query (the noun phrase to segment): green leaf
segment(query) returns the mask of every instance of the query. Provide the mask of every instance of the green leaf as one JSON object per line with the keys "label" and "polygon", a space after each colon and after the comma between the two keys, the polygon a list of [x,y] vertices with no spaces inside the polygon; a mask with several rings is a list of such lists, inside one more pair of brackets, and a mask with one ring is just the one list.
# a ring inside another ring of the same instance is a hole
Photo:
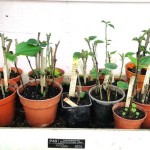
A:
{"label": "green leaf", "polygon": [[101,73],[104,75],[110,75],[111,73],[111,71],[109,69],[105,68],[103,69],[102,69]]}
{"label": "green leaf", "polygon": [[36,39],[29,39],[27,42],[27,44],[33,45],[37,45],[38,44]]}
{"label": "green leaf", "polygon": [[94,40],[98,37],[96,36],[91,36],[87,39],[90,41]]}
{"label": "green leaf", "polygon": [[131,108],[131,110],[134,114],[136,112],[136,108]]}
{"label": "green leaf", "polygon": [[86,93],[85,92],[81,92],[80,94],[80,98],[84,98],[84,97]]}
{"label": "green leaf", "polygon": [[128,108],[126,106],[124,110],[127,112],[128,110]]}
{"label": "green leaf", "polygon": [[124,112],[122,112],[122,116],[125,116],[127,114]]}
{"label": "green leaf", "polygon": [[102,20],[101,22],[106,24],[106,21]]}
{"label": "green leaf", "polygon": [[88,58],[89,53],[87,52],[89,51],[82,51],[81,56],[82,54],[82,58]]}
{"label": "green leaf", "polygon": [[136,108],[136,104],[134,103],[132,103],[132,108]]}
{"label": "green leaf", "polygon": [[122,81],[118,81],[117,83],[117,87],[118,87],[124,90],[128,89],[128,83]]}
{"label": "green leaf", "polygon": [[137,65],[137,59],[131,55],[128,55],[128,57],[131,61],[131,62],[135,64],[136,67]]}
{"label": "green leaf", "polygon": [[101,40],[96,40],[95,42],[94,40],[94,45],[96,45],[100,43],[105,43]]}
{"label": "green leaf", "polygon": [[114,63],[106,63],[105,66],[106,68],[111,69],[116,69],[117,67],[118,66]]}
{"label": "green leaf", "polygon": [[136,112],[136,114],[138,117],[140,113],[138,112]]}
{"label": "green leaf", "polygon": [[134,55],[136,53],[132,52],[127,52],[125,55],[125,57],[128,57],[130,55]]}
{"label": "green leaf", "polygon": [[135,37],[131,40],[136,41],[138,41],[138,39],[139,38]]}
{"label": "green leaf", "polygon": [[110,52],[110,55],[117,53],[115,52],[117,51],[114,51]]}
{"label": "green leaf", "polygon": [[46,41],[42,41],[44,42],[40,42],[40,46],[42,47],[46,47],[47,45]]}
{"label": "green leaf", "polygon": [[150,63],[150,56],[144,56],[146,57],[142,57],[139,61],[139,64],[145,66],[149,65]]}
{"label": "green leaf", "polygon": [[9,52],[6,52],[5,55],[5,57],[9,60],[13,62],[16,60],[17,56]]}
{"label": "green leaf", "polygon": [[14,55],[18,56],[21,55],[30,56],[34,56],[43,49],[39,46],[38,46],[27,44],[27,42],[22,42],[18,44],[17,43],[16,50],[16,54]]}
{"label": "green leaf", "polygon": [[92,56],[93,58],[94,54],[93,52],[89,52],[89,56]]}
{"label": "green leaf", "polygon": [[80,59],[81,57],[81,53],[80,52],[76,52],[73,54],[73,58],[76,59]]}
{"label": "green leaf", "polygon": [[110,27],[115,28],[114,25],[110,24],[108,24]]}
{"label": "green leaf", "polygon": [[60,71],[59,73],[58,69],[55,69],[54,74],[55,77],[59,77],[60,75]]}
{"label": "green leaf", "polygon": [[95,79],[99,77],[101,74],[102,76],[102,73],[97,71],[94,67],[90,72],[90,76]]}

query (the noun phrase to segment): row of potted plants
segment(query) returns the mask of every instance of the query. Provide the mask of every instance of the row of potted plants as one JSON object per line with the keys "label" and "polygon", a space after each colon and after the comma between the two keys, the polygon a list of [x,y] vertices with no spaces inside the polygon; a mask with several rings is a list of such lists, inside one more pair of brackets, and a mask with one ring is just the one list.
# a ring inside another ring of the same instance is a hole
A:
{"label": "row of potted plants", "polygon": [[[107,28],[110,27],[114,28],[110,21],[102,21],[105,25],[105,41],[100,40],[95,36],[91,36],[85,39],[89,50],[83,50],[80,52],[75,52],[73,55],[73,62],[69,89],[66,93],[62,87],[64,73],[63,69],[56,68],[56,54],[60,42],[56,43],[54,47],[51,47],[50,40],[51,34],[46,35],[46,41],[40,41],[40,33],[38,33],[37,39],[29,39],[29,41],[18,43],[16,39],[16,49],[14,54],[10,49],[12,40],[5,37],[4,34],[1,34],[2,48],[4,61],[4,65],[0,73],[0,83],[1,87],[0,92],[1,99],[0,100],[0,126],[6,126],[12,123],[15,115],[15,106],[16,92],[19,97],[24,110],[27,121],[30,126],[39,127],[45,127],[51,125],[56,118],[58,106],[64,109],[68,126],[73,127],[87,127],[91,121],[101,127],[111,127],[114,123],[115,128],[140,128],[142,123],[143,128],[150,128],[149,121],[150,121],[149,104],[149,70],[150,58],[148,48],[150,33],[150,29],[143,31],[143,34],[138,38],[132,39],[138,42],[138,49],[136,53],[130,52],[123,54],[119,54],[121,59],[121,69],[119,77],[114,79],[113,70],[117,68],[117,64],[113,63],[111,59],[112,55],[117,51],[108,52],[108,47],[112,41],[108,39],[107,32]],[[17,58],[24,55],[27,59],[31,68],[31,72],[28,74],[30,79],[29,83],[23,83],[21,75],[23,71],[17,67]],[[104,42],[106,56],[104,68],[100,69],[98,65],[97,55],[97,45]],[[126,75],[128,75],[130,71],[133,75],[127,76],[127,81],[122,79],[122,72],[125,57],[128,57],[132,61],[126,65]],[[89,57],[92,59],[93,65],[89,74],[87,74],[87,61]],[[140,80],[138,75],[145,70],[146,77],[142,84],[138,84]],[[78,62],[80,58],[82,61],[82,66],[83,75],[81,76],[78,69]],[[36,68],[34,70],[29,57],[35,57]],[[10,67],[10,61],[14,63],[14,67]],[[129,87],[126,81],[130,82]],[[123,122],[129,120],[129,123]],[[134,121],[133,126],[130,123]],[[118,124],[116,121],[120,119]],[[136,121],[137,126],[134,126]],[[17,80],[13,77],[17,77]],[[126,100],[126,102],[121,102]]]}

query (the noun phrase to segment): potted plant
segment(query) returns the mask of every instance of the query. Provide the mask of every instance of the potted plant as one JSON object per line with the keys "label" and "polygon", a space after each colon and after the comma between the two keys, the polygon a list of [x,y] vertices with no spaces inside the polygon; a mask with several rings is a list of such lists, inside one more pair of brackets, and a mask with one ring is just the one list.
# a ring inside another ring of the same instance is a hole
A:
{"label": "potted plant", "polygon": [[[21,103],[22,103],[25,114],[27,121],[30,126],[39,127],[43,127],[51,125],[55,120],[57,112],[58,101],[59,102],[60,101],[60,97],[62,92],[62,86],[58,83],[54,81],[54,73],[56,61],[56,57],[54,57],[55,53],[57,50],[59,43],[59,42],[56,44],[54,49],[53,50],[53,63],[51,67],[51,72],[52,78],[48,78],[46,70],[48,68],[46,67],[47,61],[46,56],[46,52],[44,48],[45,47],[47,43],[43,42],[40,41],[40,40],[30,39],[28,41],[17,44],[16,49],[16,53],[14,54],[10,54],[8,58],[12,61],[12,58],[17,58],[17,56],[24,55],[27,57],[30,56],[35,57],[40,52],[39,60],[41,60],[40,67],[40,80],[35,78],[36,79],[32,80],[25,84],[19,86],[17,90]],[[30,62],[29,63],[31,66]]]}
{"label": "potted plant", "polygon": [[[98,126],[105,127],[110,127],[112,122],[113,122],[113,115],[111,110],[113,105],[118,102],[123,100],[125,95],[124,91],[121,89],[117,87],[112,85],[112,76],[113,78],[112,70],[117,68],[117,65],[113,63],[107,63],[106,62],[105,67],[100,73],[98,67],[98,62],[96,56],[96,54],[97,40],[94,40],[92,45],[93,45],[91,49],[93,64],[94,68],[91,70],[90,75],[94,78],[96,79],[96,86],[92,87],[89,91],[89,95],[92,101],[92,109],[94,120],[94,122],[96,122]],[[104,75],[106,76],[104,81],[103,84],[100,84],[100,82],[99,78],[102,74],[106,74]],[[106,79],[107,77],[107,81]]]}
{"label": "potted plant", "polygon": [[18,68],[17,65],[17,59],[14,63],[14,67],[11,67],[10,65],[10,61],[6,58],[8,54],[13,52],[9,50],[11,49],[10,48],[12,43],[12,39],[10,39],[3,34],[0,34],[2,45],[2,51],[4,64],[3,67],[0,68],[1,78],[3,79],[4,77],[4,72],[6,72],[5,74],[7,74],[8,78],[9,79],[13,79],[18,85],[20,84],[21,76],[23,72],[22,69]]}
{"label": "potted plant", "polygon": [[[141,36],[137,38],[138,37],[133,38],[133,40],[138,42],[138,49],[139,49],[138,51],[140,54],[139,53],[137,57],[137,52],[135,58],[133,55],[136,53],[130,52],[126,53],[126,57],[128,57],[131,61],[132,62],[128,62],[125,66],[125,71],[127,79],[128,82],[129,80],[132,76],[135,76],[137,67],[135,66],[139,65],[138,70],[139,68],[138,73],[138,79],[137,77],[138,84],[138,88],[142,88],[143,82],[145,77],[146,69],[147,68],[145,68],[140,64],[137,64],[137,58],[138,59],[145,59],[142,57],[149,57],[149,53],[148,49],[147,51],[149,42],[150,36],[150,29],[146,30],[144,30],[142,35]],[[140,63],[140,61],[138,62],[139,63]]]}
{"label": "potted plant", "polygon": [[[88,93],[84,91],[82,91],[82,88],[80,80],[79,72],[77,68],[78,68],[78,63],[77,63],[80,58],[80,54],[79,52],[75,52],[73,56],[73,64],[72,68],[71,81],[70,86],[69,93],[63,93],[61,101],[62,107],[65,112],[65,118],[67,123],[69,127],[89,127],[90,121],[90,108],[92,104],[90,99]],[[78,88],[75,90],[77,78],[78,78]]]}
{"label": "potted plant", "polygon": [[[76,87],[78,90],[79,86],[79,81],[81,84],[82,91],[89,91],[89,89],[95,85],[95,78],[94,80],[91,76],[87,75],[87,64],[88,56],[92,53],[87,51],[87,50],[83,50],[80,52],[76,52],[78,53],[78,57],[82,60],[82,67],[81,65],[82,71],[84,73],[80,74],[79,78],[77,78],[77,85]],[[78,80],[80,77],[80,81]]]}
{"label": "potted plant", "polygon": [[[51,71],[53,63],[53,60],[56,59],[56,52],[57,52],[56,50],[53,56],[52,52],[53,54],[53,50],[51,46],[50,47],[50,43],[51,33],[47,34],[46,33],[47,41],[45,42],[40,44],[44,45],[43,46],[45,45],[46,47],[46,51],[47,69],[46,67],[47,76],[48,76],[52,77],[51,72],[53,71]],[[35,61],[36,59],[35,65],[36,63],[36,69],[33,69],[31,66],[31,70],[28,74],[30,79],[35,79],[33,78],[39,79],[40,77],[40,53],[41,52],[37,53],[36,57]],[[54,73],[54,81],[58,82],[58,83],[62,84],[64,79],[64,75],[65,73],[63,69],[59,68],[55,68]],[[37,41],[39,41],[40,42],[38,37]],[[35,41],[36,41],[35,39],[31,39]],[[47,44],[46,46],[45,44],[46,42]],[[56,45],[59,46],[59,44]]]}
{"label": "potted plant", "polygon": [[146,111],[141,107],[133,102],[134,96],[134,90],[136,86],[137,82],[137,74],[136,77],[134,76],[131,77],[129,87],[127,96],[126,100],[126,104],[125,102],[121,102],[114,105],[112,109],[114,118],[114,126],[115,128],[126,129],[139,129],[144,121],[147,115]]}

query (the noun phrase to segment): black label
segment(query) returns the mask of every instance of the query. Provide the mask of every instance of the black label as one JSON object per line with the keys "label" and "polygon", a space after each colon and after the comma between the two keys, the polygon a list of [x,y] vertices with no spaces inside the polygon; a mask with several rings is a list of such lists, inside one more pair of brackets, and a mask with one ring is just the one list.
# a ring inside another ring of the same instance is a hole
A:
{"label": "black label", "polygon": [[48,139],[48,148],[71,148],[80,149],[84,149],[85,147],[85,140],[83,139]]}

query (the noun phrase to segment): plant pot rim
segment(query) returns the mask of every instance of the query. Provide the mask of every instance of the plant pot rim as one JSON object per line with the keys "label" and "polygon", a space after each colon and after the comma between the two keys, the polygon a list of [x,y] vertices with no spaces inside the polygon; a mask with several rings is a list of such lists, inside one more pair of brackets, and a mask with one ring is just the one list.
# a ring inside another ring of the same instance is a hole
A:
{"label": "plant pot rim", "polygon": [[[54,81],[54,84],[58,85],[56,86],[60,88],[60,90],[59,94],[58,94],[54,97],[41,100],[34,100],[23,97],[20,93],[19,90],[20,89],[24,86],[22,85],[20,85],[17,89],[17,93],[19,96],[20,97],[24,99],[26,101],[38,102],[36,101],[41,102],[48,101],[55,98],[56,97],[61,93],[62,93],[62,89],[63,91],[62,87],[58,82]],[[34,78],[33,80],[29,80],[28,82],[23,85],[26,86],[33,82],[35,82]],[[38,79],[36,79],[37,84],[39,82],[41,81]]]}
{"label": "plant pot rim", "polygon": [[[16,88],[15,89],[15,91],[9,90],[13,92],[12,94],[2,99],[0,99],[0,102],[2,102],[8,99],[17,92],[18,85],[17,84],[13,79],[9,79],[8,82],[10,84],[13,84],[13,87],[12,87],[9,85],[8,88]],[[10,86],[10,87],[9,87],[9,86]]]}
{"label": "plant pot rim", "polygon": [[[135,63],[129,62],[125,64],[125,69],[129,72],[135,75],[135,73],[128,70],[127,65],[131,64],[135,65],[133,64]],[[144,77],[145,75],[138,74],[138,76],[140,76]]]}
{"label": "plant pot rim", "polygon": [[[65,71],[61,68],[56,67],[55,69],[57,69],[61,71],[63,73],[58,77],[55,78],[61,78],[65,73]],[[31,78],[30,76],[33,72],[31,69],[28,73],[28,76]],[[38,69],[33,69],[34,71]],[[47,66],[47,68],[48,68],[48,67]]]}
{"label": "plant pot rim", "polygon": [[[68,109],[68,108],[72,109],[77,108],[88,107],[92,105],[92,102],[90,98],[89,97],[90,104],[86,105],[75,106],[71,107],[73,106],[69,106],[65,107],[63,104],[63,98],[62,100],[63,95],[67,94],[69,92],[64,92],[66,93],[62,93],[61,100],[61,104],[63,109]],[[88,92],[86,92],[88,96],[89,98]]]}
{"label": "plant pot rim", "polygon": [[89,97],[96,101],[97,102],[99,102],[105,104],[115,104],[117,102],[121,102],[119,101],[123,99],[124,99],[125,95],[125,92],[121,89],[116,86],[111,85],[110,87],[112,88],[116,88],[120,90],[122,94],[122,98],[118,99],[120,100],[111,101],[105,101],[98,99],[94,98],[91,94],[92,91],[96,89],[96,86],[92,87],[89,91]]}
{"label": "plant pot rim", "polygon": [[[147,117],[147,113],[146,112],[141,106],[137,105],[137,109],[138,108],[145,113],[145,116],[143,118],[134,120],[130,119],[127,119],[122,117],[117,114],[116,114],[114,110],[116,110],[113,108],[117,106],[116,105],[121,104],[125,106],[125,102],[118,102],[120,103],[116,103],[112,108],[113,113],[119,118],[125,120],[132,121],[130,122],[134,121],[137,122],[146,118]],[[117,107],[117,108],[118,108],[119,107]]]}

